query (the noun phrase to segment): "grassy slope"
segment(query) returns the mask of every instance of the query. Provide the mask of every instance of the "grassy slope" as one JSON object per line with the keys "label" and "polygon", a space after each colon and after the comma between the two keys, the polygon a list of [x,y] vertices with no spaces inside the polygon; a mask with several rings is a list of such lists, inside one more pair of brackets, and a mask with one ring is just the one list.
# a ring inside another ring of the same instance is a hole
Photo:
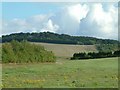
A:
{"label": "grassy slope", "polygon": [[98,87],[96,88],[106,87],[110,88],[114,87],[118,87],[117,83],[118,81],[117,73],[118,69],[118,58],[107,58],[103,59],[91,60],[79,61],[81,60],[76,61],[64,60],[60,60],[58,59],[56,63],[43,63],[25,64],[16,65],[10,64],[3,64],[3,87],[40,87],[63,87]]}
{"label": "grassy slope", "polygon": [[96,52],[97,51],[95,46],[93,45],[73,45],[59,44],[55,44],[41,43],[34,43],[36,44],[40,44],[46,48],[44,49],[50,50],[48,51],[53,51],[55,55],[55,56],[60,57],[72,57],[72,56],[76,51],[76,53],[79,52],[87,52],[92,51]]}

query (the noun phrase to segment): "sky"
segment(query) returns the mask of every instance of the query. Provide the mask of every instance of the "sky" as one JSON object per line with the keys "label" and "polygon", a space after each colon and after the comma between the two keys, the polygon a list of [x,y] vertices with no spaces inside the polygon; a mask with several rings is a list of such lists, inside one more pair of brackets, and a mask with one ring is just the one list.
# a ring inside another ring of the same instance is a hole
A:
{"label": "sky", "polygon": [[2,22],[1,21],[0,23],[2,23],[2,36],[3,35],[14,33],[25,32],[48,32],[46,31],[62,34],[66,34],[78,36],[87,36],[100,38],[109,39],[113,39],[117,40],[118,38],[118,7],[117,3],[110,3],[106,2],[102,3],[77,3],[78,2],[73,3],[63,2],[60,3],[56,2],[57,3],[49,2],[3,2],[2,5]]}

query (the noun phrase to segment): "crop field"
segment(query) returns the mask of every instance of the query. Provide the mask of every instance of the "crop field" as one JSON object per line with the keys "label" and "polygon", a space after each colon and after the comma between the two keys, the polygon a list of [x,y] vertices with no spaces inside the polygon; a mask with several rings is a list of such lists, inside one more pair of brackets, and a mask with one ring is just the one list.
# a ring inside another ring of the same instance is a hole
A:
{"label": "crop field", "polygon": [[46,50],[52,51],[55,55],[55,56],[60,57],[70,57],[74,54],[72,53],[83,52],[97,52],[97,50],[95,46],[96,45],[74,45],[60,44],[56,44],[42,43],[33,43],[35,44],[39,44],[45,47]]}
{"label": "crop field", "polygon": [[82,60],[71,60],[63,58],[57,58],[57,62],[55,63],[37,63],[19,64],[3,64],[2,67],[2,83],[1,87],[14,88],[19,88],[23,87],[28,88],[117,88],[118,86],[118,58],[104,58],[100,59]]}

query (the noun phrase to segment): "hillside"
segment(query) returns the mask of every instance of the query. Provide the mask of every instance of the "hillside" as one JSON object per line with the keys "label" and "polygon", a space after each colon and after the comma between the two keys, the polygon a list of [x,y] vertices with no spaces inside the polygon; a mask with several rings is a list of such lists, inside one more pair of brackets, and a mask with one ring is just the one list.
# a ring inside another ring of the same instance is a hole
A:
{"label": "hillside", "polygon": [[48,32],[42,32],[38,33],[16,33],[8,35],[6,35],[2,36],[2,40],[3,44],[5,42],[9,42],[13,40],[17,40],[19,41],[26,40],[32,42],[42,42],[49,43],[64,44],[71,44],[84,45],[88,45],[103,44],[118,44],[118,41],[116,40],[104,39],[100,39],[91,37],[79,36],[72,36],[64,34],[60,34]]}
{"label": "hillside", "polygon": [[51,51],[56,55],[54,56],[61,57],[70,57],[76,52],[92,52],[92,51],[96,52],[97,50],[95,46],[93,45],[74,45],[60,44],[56,44],[42,43],[35,43],[33,44],[38,44],[44,46],[45,49],[49,51]]}

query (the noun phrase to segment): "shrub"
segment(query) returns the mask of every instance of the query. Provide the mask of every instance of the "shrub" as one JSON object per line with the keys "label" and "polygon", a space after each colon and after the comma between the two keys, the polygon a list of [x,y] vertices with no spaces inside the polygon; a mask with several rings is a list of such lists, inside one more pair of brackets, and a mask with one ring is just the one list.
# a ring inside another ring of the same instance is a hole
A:
{"label": "shrub", "polygon": [[55,57],[53,53],[49,51],[46,51],[43,46],[32,44],[26,41],[23,41],[19,42],[14,40],[9,43],[4,43],[2,46],[2,62],[5,63],[22,63],[37,62],[55,62]]}
{"label": "shrub", "polygon": [[119,50],[117,51],[116,51],[112,53],[111,51],[107,52],[99,51],[101,52],[94,52],[84,53],[86,52],[82,53],[75,53],[74,52],[73,57],[71,57],[71,60],[78,59],[88,59],[101,58],[114,57],[119,57],[120,55],[120,50]]}

